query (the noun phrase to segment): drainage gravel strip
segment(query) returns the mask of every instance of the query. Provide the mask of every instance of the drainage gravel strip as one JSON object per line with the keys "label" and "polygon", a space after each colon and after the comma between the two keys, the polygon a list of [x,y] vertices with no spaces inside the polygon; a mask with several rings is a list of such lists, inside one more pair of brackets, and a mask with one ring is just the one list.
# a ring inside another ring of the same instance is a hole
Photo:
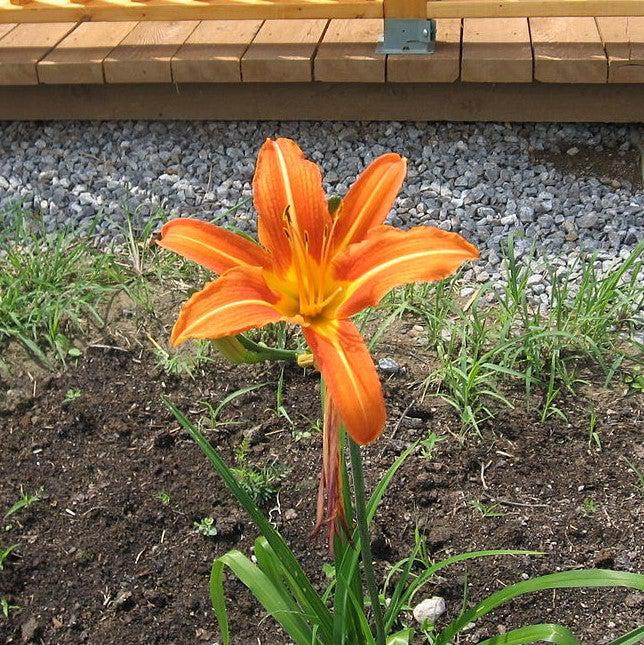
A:
{"label": "drainage gravel strip", "polygon": [[[460,233],[482,249],[482,260],[464,273],[464,280],[503,285],[502,245],[511,233],[519,234],[516,244],[519,256],[535,245],[543,251],[529,282],[534,295],[545,300],[544,261],[558,267],[571,266],[580,253],[596,252],[603,271],[608,271],[624,259],[644,236],[644,197],[640,159],[641,131],[635,127],[610,125],[357,123],[159,122],[125,122],[0,123],[0,225],[9,226],[16,207],[41,214],[48,230],[71,228],[83,234],[94,226],[100,244],[121,240],[127,212],[139,226],[162,210],[167,216],[196,216],[253,233],[256,218],[250,203],[252,174],[258,148],[266,137],[287,136],[296,139],[310,158],[322,166],[328,192],[343,195],[356,176],[373,158],[387,151],[397,151],[409,159],[409,175],[388,222],[401,228],[424,223]],[[242,200],[243,207],[229,211]]]}

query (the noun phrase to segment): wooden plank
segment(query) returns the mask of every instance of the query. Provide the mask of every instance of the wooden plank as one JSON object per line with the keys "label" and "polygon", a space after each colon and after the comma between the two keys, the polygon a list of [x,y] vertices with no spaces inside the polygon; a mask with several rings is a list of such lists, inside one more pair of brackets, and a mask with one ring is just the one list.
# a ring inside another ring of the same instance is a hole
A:
{"label": "wooden plank", "polygon": [[383,14],[385,18],[402,19],[406,19],[427,18],[427,0],[384,0],[383,5]]}
{"label": "wooden plank", "polygon": [[327,20],[305,20],[277,20],[265,21],[241,61],[242,80],[246,82],[306,82],[312,80],[312,63],[315,52],[328,22]]}
{"label": "wooden plank", "polygon": [[16,27],[16,23],[7,23],[3,24],[0,24],[0,40],[14,28]]}
{"label": "wooden plank", "polygon": [[598,17],[596,20],[601,37],[603,41],[608,60],[608,83],[644,83],[644,17]]}
{"label": "wooden plank", "polygon": [[86,22],[81,24],[65,38],[44,58],[37,65],[38,78],[41,83],[66,84],[97,83],[104,83],[103,61],[113,48],[117,46],[135,26],[136,22]]}
{"label": "wooden plank", "polygon": [[[66,0],[35,0],[24,6],[13,5],[9,0],[0,0],[0,22],[52,22],[78,20],[111,21],[152,20],[164,21],[187,20],[235,20],[358,18],[377,18],[383,16],[382,0],[222,0],[149,0],[142,2],[127,0],[79,0],[73,3]],[[621,2],[628,0],[614,0]]]}
{"label": "wooden plank", "polygon": [[171,59],[199,23],[194,21],[176,22],[140,22],[105,59],[103,63],[106,83],[137,83],[172,82]]}
{"label": "wooden plank", "polygon": [[603,45],[594,18],[530,18],[530,25],[534,56],[534,78],[539,81],[551,83],[605,83],[607,79],[607,61]]}
{"label": "wooden plank", "polygon": [[435,51],[430,54],[417,54],[411,55],[391,54],[387,56],[387,80],[391,82],[453,82],[459,79],[460,73],[461,39],[461,19],[437,19],[436,24],[436,40]]}
{"label": "wooden plank", "polygon": [[171,63],[173,80],[178,83],[193,82],[241,82],[241,59],[262,24],[262,20],[215,21],[209,20],[200,23],[173,57]]}
{"label": "wooden plank", "polygon": [[527,18],[469,18],[464,20],[463,29],[461,80],[469,82],[517,83],[532,82],[533,65],[529,26]]}
{"label": "wooden plank", "polygon": [[258,84],[254,83],[184,84],[178,92],[174,85],[166,84],[102,85],[0,87],[0,119],[119,119],[268,120],[355,120],[466,121],[629,122],[644,121],[644,84],[578,85],[459,83],[408,84],[376,83],[346,83]]}
{"label": "wooden plank", "polygon": [[6,33],[0,40],[0,84],[9,85],[25,85],[38,83],[36,64],[42,58],[63,38],[75,27],[76,23],[71,22],[67,23],[60,23],[20,24]]}
{"label": "wooden plank", "polygon": [[385,82],[385,56],[376,52],[376,45],[383,35],[383,20],[341,20],[331,20],[315,57],[314,64],[314,77],[316,81],[341,82]]}

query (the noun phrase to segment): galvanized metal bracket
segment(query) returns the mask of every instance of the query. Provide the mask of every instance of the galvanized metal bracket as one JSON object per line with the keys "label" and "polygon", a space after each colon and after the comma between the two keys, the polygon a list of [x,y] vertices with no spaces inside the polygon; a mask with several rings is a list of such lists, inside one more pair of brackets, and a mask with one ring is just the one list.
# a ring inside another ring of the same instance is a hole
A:
{"label": "galvanized metal bracket", "polygon": [[384,23],[384,38],[377,46],[377,52],[383,54],[423,54],[432,53],[435,47],[436,25],[434,19],[401,19],[385,18]]}

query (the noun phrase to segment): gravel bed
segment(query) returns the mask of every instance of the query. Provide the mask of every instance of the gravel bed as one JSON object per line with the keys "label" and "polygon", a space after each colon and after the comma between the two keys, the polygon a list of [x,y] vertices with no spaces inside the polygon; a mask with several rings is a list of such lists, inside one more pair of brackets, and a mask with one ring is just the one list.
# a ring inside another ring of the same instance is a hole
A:
{"label": "gravel bed", "polygon": [[[41,213],[49,230],[71,227],[85,233],[95,224],[98,241],[103,244],[121,240],[126,211],[139,225],[162,211],[167,216],[187,215],[213,219],[251,233],[255,227],[251,204],[246,203],[231,212],[231,208],[250,197],[250,185],[257,151],[265,137],[280,135],[295,138],[310,157],[323,167],[329,193],[343,194],[361,169],[376,156],[392,149],[409,158],[409,175],[389,222],[398,226],[428,224],[459,232],[481,247],[483,258],[464,279],[503,284],[502,245],[511,233],[522,233],[516,242],[520,255],[534,244],[543,249],[542,259],[560,267],[573,262],[580,252],[596,252],[605,272],[621,261],[644,236],[644,196],[639,158],[641,131],[630,126],[479,124],[317,123],[127,122],[0,123],[0,224],[10,225],[11,211],[18,207]],[[539,263],[530,284],[535,296],[546,299]]]}

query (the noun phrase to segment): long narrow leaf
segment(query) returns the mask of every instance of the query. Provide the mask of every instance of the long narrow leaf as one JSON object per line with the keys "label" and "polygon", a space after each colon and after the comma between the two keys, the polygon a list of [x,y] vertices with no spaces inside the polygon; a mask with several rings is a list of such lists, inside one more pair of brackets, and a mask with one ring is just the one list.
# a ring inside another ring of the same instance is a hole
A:
{"label": "long narrow leaf", "polygon": [[281,536],[271,525],[248,494],[239,484],[231,471],[208,441],[199,431],[171,401],[164,397],[163,401],[181,425],[191,436],[219,474],[232,494],[236,497],[270,545],[286,570],[290,572],[294,582],[298,586],[306,600],[306,612],[316,617],[319,622],[321,632],[324,640],[331,643],[332,625],[332,618],[329,611],[314,588],[297,560]]}
{"label": "long narrow leaf", "polygon": [[447,645],[469,623],[477,620],[502,604],[519,596],[541,590],[563,588],[591,588],[623,586],[640,590],[644,590],[644,575],[618,571],[594,569],[590,570],[577,570],[554,573],[510,585],[499,591],[490,595],[474,607],[464,613],[442,631],[436,641],[436,645]]}
{"label": "long narrow leaf", "polygon": [[609,645],[634,645],[641,642],[644,642],[644,625],[641,626],[609,643]]}
{"label": "long narrow leaf", "polygon": [[558,645],[580,645],[580,642],[569,629],[560,625],[552,624],[537,624],[516,629],[480,642],[479,645],[527,645],[539,642],[547,642],[554,643]]}
{"label": "long narrow leaf", "polygon": [[226,617],[225,600],[223,589],[223,567],[227,566],[251,592],[273,618],[278,621],[290,637],[294,640],[297,645],[309,645],[312,641],[312,632],[310,626],[303,620],[299,612],[294,612],[291,604],[285,600],[280,590],[260,568],[238,550],[232,550],[215,560],[211,573],[210,594],[214,610],[219,622],[222,635],[222,642],[226,645],[230,644],[227,617],[224,621],[225,630],[219,617]]}

